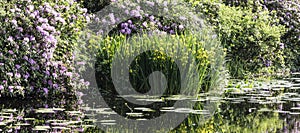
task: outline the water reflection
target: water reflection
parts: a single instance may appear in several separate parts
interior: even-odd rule
[[[125,104],[119,107],[119,110],[122,110],[124,117],[133,118],[139,121],[144,121],[151,118],[151,116],[159,116],[162,112],[183,113],[191,114],[184,122],[171,132],[298,132],[300,125],[300,98],[299,94],[300,84],[300,74],[293,74],[292,78],[277,80],[266,82],[255,81],[245,82],[237,80],[232,80],[231,84],[228,88],[224,88],[224,94],[220,97],[214,97],[203,94],[199,95],[200,99],[196,101],[199,103],[193,109],[187,108],[175,108],[166,104],[162,107],[156,108],[141,106],[132,107]],[[24,104],[15,102],[10,105],[3,105],[8,103],[2,100],[0,114],[0,128],[1,132],[16,131],[22,130],[26,132],[43,131],[83,131],[84,128],[87,132],[103,131],[95,126],[95,122],[112,128],[107,128],[107,132],[118,132],[122,131],[131,132],[136,132],[134,129],[125,127],[118,127],[112,116],[117,115],[112,109],[94,106],[94,108],[83,106],[79,111],[67,110],[63,108],[53,108],[50,106],[46,109],[43,104],[35,107]],[[202,104],[209,102],[221,102],[218,109],[209,120],[203,123],[199,122],[204,117],[210,114],[208,110],[202,108]],[[132,97],[138,100],[148,100],[158,102],[184,100],[192,100],[181,96],[174,96],[162,99],[158,97]],[[96,116],[101,116],[101,119],[92,119]],[[81,112],[90,112],[86,115]],[[159,133],[164,131],[155,131]]]

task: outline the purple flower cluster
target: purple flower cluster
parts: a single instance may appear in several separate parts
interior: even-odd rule
[[[181,4],[156,1],[138,1],[132,3],[131,1],[121,2],[110,1],[115,3],[110,5],[117,10],[126,14],[130,19],[124,21],[120,23],[118,20],[120,21],[119,14],[110,13],[108,16],[95,17],[95,23],[93,26],[97,25],[101,25],[101,27],[114,27],[112,31],[110,31],[109,35],[115,34],[119,34],[130,35],[137,33],[143,33],[148,32],[150,35],[154,31],[158,31],[165,32],[169,34],[183,33],[185,31],[185,25],[186,26],[185,22],[193,18],[189,14],[185,13],[189,18],[180,17],[184,19],[178,21],[185,21],[183,26],[180,22],[174,20],[177,18],[178,18],[177,13],[173,16],[174,21],[172,17],[167,17],[156,15],[158,16],[152,15],[154,14],[148,11],[160,10],[157,12],[166,12],[174,15],[174,11],[168,9],[168,6],[176,8],[180,8],[184,7]],[[99,31],[95,31],[97,35],[105,33],[100,27]],[[99,19],[102,18],[102,20]]]
[[[131,32],[137,30],[137,27],[133,24],[132,20],[128,20],[127,22],[121,23],[121,27],[120,32],[123,34],[128,34],[126,35],[133,33]]]
[[[61,47],[66,43],[71,44],[70,38],[74,37],[75,38],[77,34],[76,30],[81,27],[74,27],[74,25],[83,24],[88,21],[89,17],[86,12],[86,10],[81,8],[74,0],[69,0],[59,3],[61,4],[23,0],[13,1],[10,2],[14,7],[10,7],[0,4],[0,8],[5,8],[8,14],[0,15],[0,33],[6,35],[0,37],[0,43],[4,45],[0,45],[0,73],[4,73],[0,77],[0,97],[11,96],[30,96],[34,94],[35,98],[44,97],[59,97],[63,98],[67,95],[75,95],[76,85],[81,83],[81,87],[88,85],[84,82],[79,82],[79,75],[75,73],[72,64],[66,64],[66,62],[73,62],[70,60],[65,62],[63,61],[56,61],[55,56],[55,51]]]
[[[162,19],[161,19],[152,15],[145,14],[144,16],[136,15],[135,11],[134,13],[131,13],[132,18],[133,17],[132,21],[131,19],[124,22],[119,25],[120,29],[119,32],[123,34],[128,35],[132,33],[136,33],[141,31],[145,32],[146,31],[150,33],[150,35],[152,31],[160,31],[165,32],[171,34],[175,34],[184,31],[184,26],[178,23],[169,21],[169,23],[162,23],[166,20]],[[142,19],[143,18],[145,19]]]

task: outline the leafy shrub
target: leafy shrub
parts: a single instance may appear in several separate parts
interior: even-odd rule
[[[300,5],[299,1],[286,1],[280,0],[282,1],[277,1],[265,0],[264,2],[260,3],[260,5],[271,12],[272,11],[276,11],[275,15],[276,19],[279,19],[279,24],[281,24],[285,26],[287,30],[281,37],[283,43],[280,45],[285,48],[284,52],[286,61],[286,65],[290,67],[293,71],[295,71],[299,70],[300,60],[298,53],[299,55],[300,46],[299,48],[300,40],[300,19],[299,21],[300,15]]]
[[[242,2],[238,3],[230,1],[208,0],[192,0],[188,2],[190,2],[197,8],[199,12],[204,14],[207,18],[207,22],[213,25],[218,33],[221,39],[222,44],[227,50],[227,65],[232,76],[239,77],[243,77],[251,73],[256,74],[262,72],[272,73],[276,69],[280,68],[284,68],[283,50],[280,37],[284,32],[284,26],[278,25],[278,21],[273,17],[271,13],[258,7],[250,6],[258,3]],[[237,7],[233,6],[232,7],[229,5],[238,5],[242,5]]]
[[[282,1],[284,0],[276,1],[270,0],[258,1],[252,2],[254,1],[247,1],[245,0],[241,1],[229,0],[224,1],[225,5],[247,8],[252,7],[256,9],[261,8],[262,8],[269,11],[271,16],[274,16],[273,19],[277,19],[279,20],[278,25],[284,25],[286,29],[286,31],[281,37],[282,43],[280,44],[283,49],[284,47],[285,64],[294,71],[295,71],[299,70],[300,60],[298,54],[299,49],[298,45],[300,41],[299,26],[300,21],[299,19],[300,5],[299,1]]]
[[[13,1],[0,1],[0,25],[1,27],[0,32],[3,36],[0,37],[0,74],[0,91],[1,97],[15,97],[32,99],[34,100],[44,98],[49,102],[49,106],[66,105],[66,109],[70,109],[77,105],[75,94],[76,88],[85,87],[84,81],[78,82],[79,78],[73,71],[74,69],[71,64],[72,62],[72,51],[75,40],[78,35],[78,31],[83,26],[86,21],[86,15],[83,9],[75,2],[71,1],[61,1],[57,3],[53,1],[46,2],[42,1],[15,0]]]
[[[207,24],[209,24],[213,26],[218,26],[219,22],[218,16],[219,16],[218,12],[219,12],[220,5],[223,4],[219,1],[221,0],[184,0],[189,3],[194,7],[195,7],[198,12],[202,14],[203,14],[203,18],[205,19]]]
[[[232,61],[236,60],[240,61],[243,65],[245,70],[251,72],[256,72],[265,67],[271,67],[275,69],[278,68],[282,68],[284,64],[283,55],[283,50],[280,46],[280,39],[281,35],[284,31],[284,26],[276,26],[273,17],[269,16],[269,12],[265,11],[261,11],[256,13],[252,13],[251,9],[242,9],[238,7],[232,7],[222,6],[220,9],[219,16],[220,24],[219,29],[219,33],[222,39],[221,40],[222,42],[228,50],[228,56]]]

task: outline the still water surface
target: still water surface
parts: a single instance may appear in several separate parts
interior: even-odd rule
[[[32,108],[24,106],[23,108],[13,109],[3,105],[0,112],[0,130],[3,132],[29,132],[36,131],[40,132],[59,131],[63,130],[68,131],[82,131],[88,127],[90,132],[99,131],[95,125],[98,124],[109,127],[106,132],[119,132],[123,131],[130,132],[135,130],[131,128],[121,127],[117,126],[117,121],[112,118],[118,113],[129,119],[133,119],[141,121],[157,117],[161,114],[168,112],[176,113],[180,114],[185,113],[194,116],[210,116],[208,120],[205,124],[201,123],[184,121],[186,125],[177,127],[176,130],[180,132],[198,132],[202,131],[211,132],[300,132],[300,73],[294,73],[290,78],[275,80],[260,82],[262,81],[251,81],[247,82],[231,79],[228,87],[223,89],[223,94],[218,97],[212,96],[205,94],[200,95],[201,99],[198,102],[203,102],[218,103],[218,107],[213,113],[205,109],[201,109],[173,108],[167,104],[158,108],[153,108],[140,106],[134,107],[130,107],[125,103],[120,102],[114,109],[99,106],[87,107],[83,106],[79,111],[69,111],[62,108]],[[157,97],[142,97],[128,96],[134,99],[154,102],[158,103],[167,101],[190,100],[189,98],[178,96],[174,96],[167,99],[160,99]],[[114,97],[113,100],[118,101],[118,97]],[[77,119],[84,116],[84,119]],[[172,102],[168,104],[173,105]],[[9,107],[16,107],[17,105]]]

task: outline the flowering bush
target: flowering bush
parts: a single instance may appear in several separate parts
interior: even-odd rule
[[[73,71],[74,69],[71,64],[72,62],[72,52],[73,46],[78,35],[77,33],[87,20],[86,11],[80,7],[77,3],[72,0],[55,2],[58,1],[51,1],[47,2],[41,1],[19,0],[14,0],[12,1],[4,1],[0,2],[0,25],[1,27],[0,32],[2,35],[0,38],[0,74],[0,97],[22,97],[36,99],[46,97],[52,105],[48,106],[53,106],[66,104],[66,108],[72,108],[76,105],[74,99],[76,88],[83,87],[85,82],[81,79],[81,84],[78,84],[79,77]],[[60,99],[59,103],[51,103],[52,99]]]
[[[153,15],[145,14],[144,16],[140,17],[134,17],[123,22],[119,24],[116,28],[111,31],[110,35],[120,34],[127,35],[132,35],[137,33],[148,32],[148,34],[158,33],[161,34],[179,34],[183,33],[184,29],[185,29],[183,25],[178,22],[170,20],[165,19],[165,18]]]
[[[104,16],[100,14],[99,16],[94,18],[96,26],[90,29],[104,30],[103,29],[115,24],[115,27],[110,31],[109,35],[114,35],[118,34],[131,35],[137,33],[147,32],[151,34],[154,32],[164,34],[168,33],[170,34],[183,33],[184,29],[185,29],[183,21],[191,20],[193,19],[185,17],[194,17],[189,14],[192,10],[184,6],[187,4],[181,1],[177,3],[173,3],[154,1],[137,1],[139,0],[133,1],[121,0],[119,1],[111,1],[108,10],[113,9],[109,15],[104,19],[103,18]],[[118,21],[120,20],[126,16],[128,20],[121,20],[122,22]],[[178,13],[178,9],[182,9],[182,13]],[[104,31],[93,31],[101,33]],[[97,25],[102,25],[102,27],[97,27]],[[169,17],[171,13],[173,16]],[[193,20],[189,22],[194,23]],[[106,10],[104,8],[104,13]],[[117,21],[120,23],[116,23]]]

